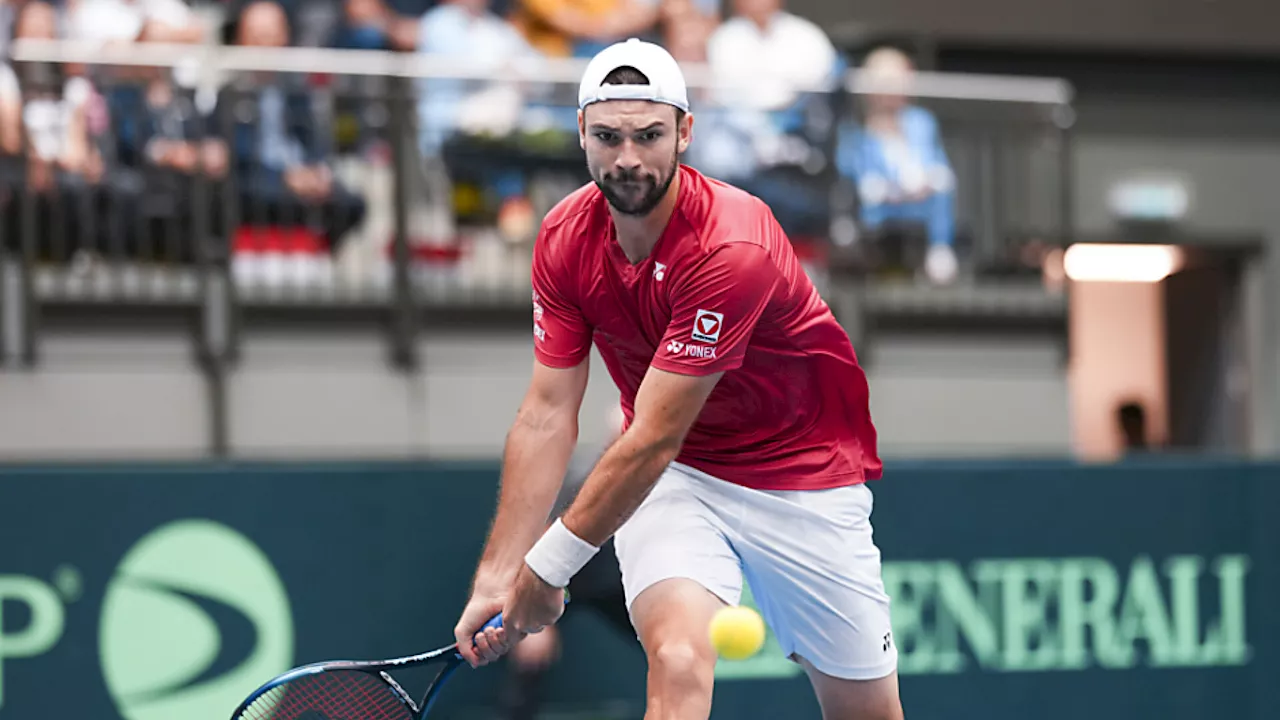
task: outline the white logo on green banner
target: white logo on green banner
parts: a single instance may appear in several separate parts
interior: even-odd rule
[[[265,680],[289,668],[293,652],[292,616],[285,588],[266,555],[244,536],[221,524],[206,520],[182,520],[160,527],[139,541],[126,555],[109,584],[103,604],[100,631],[100,657],[108,689],[123,719],[135,720],[225,720],[240,700]]]

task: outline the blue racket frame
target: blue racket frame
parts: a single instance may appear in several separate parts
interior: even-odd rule
[[[416,655],[377,661],[323,661],[294,668],[272,679],[256,690],[239,705],[231,716],[232,720],[240,720],[242,714],[259,698],[276,688],[303,677],[331,671],[354,671],[375,674],[388,684],[398,700],[404,704],[416,720],[422,720],[434,705],[444,684],[465,661],[455,643],[448,646]],[[416,703],[402,687],[388,674],[389,670],[435,664],[443,661],[444,665],[425,693],[420,703]],[[483,629],[502,627],[502,617],[498,614],[486,624]]]

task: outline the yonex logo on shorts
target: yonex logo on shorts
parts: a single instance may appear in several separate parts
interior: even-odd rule
[[[693,340],[714,344],[718,341],[723,324],[723,314],[701,309],[697,309],[692,336]]]

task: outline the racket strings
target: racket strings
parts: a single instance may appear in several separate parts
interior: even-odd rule
[[[374,675],[357,671],[329,671],[299,678],[271,690],[253,702],[236,720],[413,720],[413,714],[397,696],[387,683]]]

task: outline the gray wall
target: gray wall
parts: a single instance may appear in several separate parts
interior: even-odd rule
[[[1080,0],[1070,2],[1014,0],[862,0],[844,3],[827,0],[788,0],[790,10],[820,22],[828,31],[840,36],[855,28],[911,34],[928,34],[946,40],[1005,43],[1023,46],[1070,45],[1095,48],[1108,47],[1126,51],[1160,49],[1219,51],[1234,54],[1280,51],[1280,34],[1276,30],[1275,4],[1267,0]]]
[[[0,458],[128,458],[142,456],[188,457],[204,453],[208,440],[205,384],[192,365],[189,340],[180,337],[138,333],[115,332],[98,334],[82,333],[75,335],[48,334],[42,337],[42,361],[36,370],[0,371]]]
[[[982,339],[899,337],[879,335],[876,340],[874,360],[869,369],[873,417],[880,435],[882,454],[887,457],[1066,456],[1071,450],[1067,381],[1061,345],[1046,340]]]
[[[424,366],[419,374],[389,372],[381,338],[337,333],[246,338],[242,362],[227,381],[232,452],[239,457],[490,457],[500,452],[505,434],[524,391],[532,361],[529,340],[521,334],[438,336],[422,343]],[[0,373],[0,458],[191,457],[204,453],[208,440],[206,386],[191,364],[186,338],[151,335],[100,337],[51,336],[43,345],[44,358],[38,370]],[[1049,345],[929,342],[888,337],[877,347],[877,360],[871,373],[873,408],[888,456],[1063,455],[1068,449],[1066,390],[1058,353]],[[605,421],[618,396],[601,362],[593,355],[592,375],[581,418],[581,442],[592,445],[607,437]]]
[[[511,333],[486,335],[441,335],[422,342],[422,370],[417,373],[399,373],[388,370],[383,339],[373,336],[323,335],[246,338],[243,361],[229,380],[231,443],[235,455],[258,457],[279,455],[334,456],[430,455],[444,457],[490,457],[501,452],[504,437],[524,393],[532,363],[531,336]],[[606,438],[605,420],[618,397],[597,357],[593,356],[590,385],[580,417],[580,441],[596,444]]]

